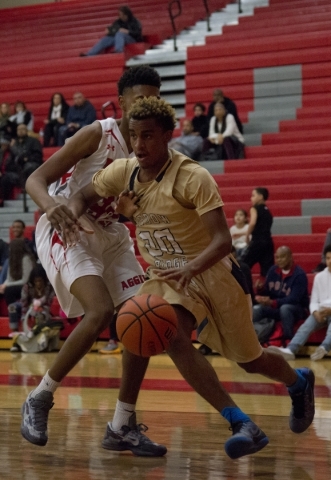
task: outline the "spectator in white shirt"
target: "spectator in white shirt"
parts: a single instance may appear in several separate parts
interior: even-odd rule
[[[240,132],[236,123],[234,116],[226,111],[224,105],[221,103],[216,103],[214,109],[214,115],[211,119],[209,125],[209,132],[208,141],[213,145],[208,145],[216,150],[218,159],[237,159],[244,158],[244,137]]]
[[[239,209],[235,212],[234,219],[234,225],[230,226],[230,231],[232,239],[232,244],[236,251],[236,255],[237,259],[239,259],[243,251],[247,246],[247,233],[249,225],[248,224],[248,216],[247,212],[243,209]]]

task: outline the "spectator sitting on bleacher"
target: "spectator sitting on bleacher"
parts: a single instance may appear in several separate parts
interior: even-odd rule
[[[6,137],[7,138],[13,138],[13,133],[14,129],[12,123],[9,118],[10,118],[10,104],[5,102],[3,102],[0,107],[0,138]]]
[[[30,273],[35,264],[35,260],[31,251],[23,239],[13,239],[9,245],[9,265],[6,279],[0,286],[0,294],[3,294],[7,305],[11,304],[20,298],[21,290],[24,284],[28,281]]]
[[[220,89],[215,89],[213,93],[213,102],[211,102],[209,106],[207,115],[210,120],[214,115],[214,108],[216,103],[222,103],[225,109],[228,113],[232,114],[235,120],[239,130],[242,135],[243,133],[243,127],[238,115],[237,109],[236,105],[233,100],[223,95],[223,91]]]
[[[15,112],[9,119],[12,123],[13,129],[13,136],[16,137],[17,135],[17,131],[18,125],[22,124],[26,125],[28,134],[34,136],[35,136],[33,131],[34,127],[34,119],[32,114],[26,107],[25,103],[19,100],[14,104]]]
[[[258,187],[253,189],[251,197],[252,206],[250,210],[250,218],[249,225],[246,236],[248,245],[241,257],[241,260],[251,268],[257,263],[259,263],[261,280],[262,285],[269,269],[274,265],[274,247],[271,233],[271,229],[273,221],[273,217],[265,202],[266,202],[269,196],[268,188]]]
[[[205,105],[199,102],[194,105],[194,117],[192,118],[193,130],[196,135],[200,135],[203,139],[208,137],[209,127],[209,119],[205,113],[206,109]]]
[[[15,158],[11,151],[10,144],[11,142],[9,138],[3,137],[0,140],[0,207],[4,207],[4,201],[10,199],[14,187],[20,185],[20,168],[15,161]]]
[[[25,243],[30,252],[33,254],[36,259],[38,259],[35,242],[26,237],[25,236],[25,230],[26,226],[24,222],[20,219],[16,219],[12,224],[11,229],[11,235],[10,235],[12,239],[22,239]],[[3,263],[1,272],[0,273],[0,285],[4,283],[8,273],[9,260],[7,254],[7,258]]]
[[[5,263],[8,258],[9,252],[9,246],[7,242],[6,242],[2,239],[0,239],[0,276],[3,269]]]
[[[46,273],[42,266],[38,264],[31,270],[28,281],[28,282],[22,286],[20,299],[15,302],[8,305],[9,325],[12,332],[18,331],[21,319],[23,321],[26,314],[30,306],[33,305],[33,316],[43,315],[45,319],[48,319],[50,315],[50,309],[54,295],[54,291],[48,280]]]
[[[247,231],[249,226],[248,223],[248,215],[245,209],[239,209],[235,211],[234,220],[234,224],[230,228],[230,232],[232,239],[232,244],[235,249],[237,259],[241,259],[240,258],[244,250],[247,246]]]
[[[15,164],[20,168],[22,187],[24,187],[26,180],[30,174],[42,164],[43,158],[42,146],[40,142],[37,138],[29,137],[27,126],[24,124],[19,124],[17,128],[17,137],[11,147],[11,152],[14,157]]]
[[[228,113],[222,103],[216,103],[214,109],[214,115],[211,119],[209,125],[209,131],[208,140],[205,141],[204,150],[212,149],[216,153],[216,158],[224,160],[229,159],[240,159],[244,158],[244,139],[238,128],[235,119],[232,114]]]
[[[193,126],[191,120],[184,120],[183,123],[182,134],[178,137],[173,138],[169,143],[169,147],[174,149],[187,156],[194,160],[198,160],[200,155],[202,151],[203,141],[202,137],[193,133]]]
[[[137,18],[135,18],[131,10],[128,6],[121,6],[118,10],[118,19],[105,29],[105,36],[98,42],[86,53],[81,53],[80,56],[93,56],[98,54],[110,47],[114,47],[114,53],[122,53],[126,44],[130,44],[142,41],[142,30],[141,25]]]
[[[310,357],[314,361],[319,360],[326,356],[331,349],[331,245],[327,245],[324,250],[326,262],[326,268],[322,271],[316,274],[313,283],[310,305],[309,308],[310,314],[303,324],[299,328],[289,344],[285,348],[270,346],[269,349],[280,354],[288,360],[293,360],[300,347],[306,343],[312,333],[321,329],[327,327],[326,335],[320,346],[314,352]]]
[[[255,299],[258,304],[253,307],[253,322],[257,323],[266,318],[282,322],[283,338],[285,345],[291,340],[294,334],[294,326],[297,321],[305,318],[308,312],[309,301],[308,290],[308,279],[306,274],[303,269],[294,263],[291,249],[285,245],[277,249],[275,256],[276,264],[270,268],[267,274],[264,288],[260,291],[260,295],[256,295]]]
[[[66,124],[59,128],[58,142],[59,146],[63,146],[65,144],[65,140],[73,135],[84,126],[92,124],[96,119],[96,111],[94,107],[84,96],[81,92],[76,92],[73,96],[73,100],[74,104],[69,107]]]
[[[53,139],[52,146],[58,146],[58,131],[61,126],[65,124],[67,117],[69,106],[66,101],[64,97],[61,93],[54,93],[52,97],[49,109],[48,117],[44,121],[45,125],[44,132],[44,138],[43,147],[49,147],[52,139]]]

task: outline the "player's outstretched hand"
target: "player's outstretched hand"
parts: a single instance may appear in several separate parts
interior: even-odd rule
[[[139,197],[132,191],[124,190],[126,191],[121,192],[118,198],[117,203],[115,209],[116,213],[124,216],[127,218],[131,219],[132,218],[134,213],[138,210],[138,206],[135,204],[139,201]]]
[[[178,269],[174,268],[165,270],[153,269],[153,272],[163,279],[168,280],[174,280],[178,282],[176,288],[178,292],[183,289],[185,294],[189,296],[188,288],[192,278],[194,277],[188,266],[182,268]]]
[[[80,241],[80,236],[79,231],[84,230],[88,233],[93,233],[93,231],[90,231],[81,226],[80,222],[78,220],[71,210],[66,206],[61,204],[57,204],[47,209],[46,210],[46,215],[51,224],[60,235],[62,239],[64,247],[75,245],[76,243]]]

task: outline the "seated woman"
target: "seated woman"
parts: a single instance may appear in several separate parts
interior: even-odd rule
[[[11,304],[20,298],[23,285],[27,283],[32,269],[35,265],[35,260],[31,252],[24,239],[13,239],[9,245],[9,266],[6,280],[4,282],[0,287],[0,294],[3,294],[7,305]]]
[[[240,132],[236,123],[233,115],[227,112],[223,104],[221,103],[216,103],[214,109],[214,115],[211,119],[209,125],[209,133],[207,142],[205,144],[205,150],[213,149],[215,153],[215,158],[224,160],[229,159],[240,159],[244,158],[244,137]]]
[[[9,120],[12,122],[13,130],[13,135],[16,139],[17,126],[22,123],[26,125],[28,130],[28,135],[35,136],[35,133],[33,132],[34,126],[34,120],[33,115],[26,107],[25,102],[18,100],[14,105],[15,111],[14,115],[10,116]]]
[[[203,138],[207,138],[208,137],[209,127],[209,121],[208,117],[205,113],[206,109],[205,105],[199,102],[195,104],[193,109],[194,113],[194,117],[192,119],[192,123],[194,130],[195,135],[199,135]]]
[[[5,102],[3,102],[0,106],[0,138],[6,137],[11,139],[13,136],[13,128],[12,123],[10,120],[10,104]]]
[[[44,121],[45,125],[44,132],[44,147],[49,147],[52,139],[53,139],[52,146],[58,146],[58,131],[60,127],[65,124],[69,108],[69,106],[61,93],[57,92],[53,94],[50,104],[48,116]]]
[[[31,315],[37,319],[40,318],[48,319],[50,315],[50,309],[54,295],[54,291],[49,282],[45,271],[41,265],[37,264],[31,271],[28,281],[22,288],[20,300],[17,301],[8,305],[9,321],[9,325],[12,332],[18,331],[20,323],[24,318],[31,306],[33,307],[31,310]]]

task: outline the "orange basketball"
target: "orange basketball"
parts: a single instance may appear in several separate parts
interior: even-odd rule
[[[143,294],[129,299],[123,306],[118,313],[116,325],[118,337],[126,349],[132,353],[144,357],[149,357],[161,353],[166,350],[171,342],[175,338],[177,331],[177,318],[174,308],[165,300],[157,295]]]

